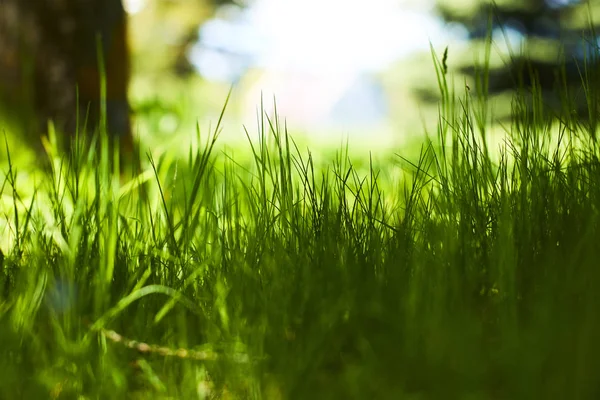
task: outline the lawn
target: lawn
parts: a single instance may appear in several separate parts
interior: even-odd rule
[[[445,71],[445,57],[434,57],[441,97],[437,130],[430,132],[417,153],[397,151],[388,156],[353,159],[350,143],[328,158],[296,145],[280,117],[263,115],[256,132],[248,132],[245,156],[218,147],[219,124],[210,132],[199,131],[186,157],[146,158],[141,176],[121,176],[112,170],[109,153],[80,150],[53,160],[52,169],[31,185],[11,161],[2,175],[0,233],[0,399],[111,399],[305,399],[468,399],[599,398],[600,338],[600,167],[596,120],[569,113],[550,119],[538,89],[516,91],[512,102],[513,116],[499,137],[490,138],[493,111],[485,95],[485,64],[480,85],[455,89]],[[600,97],[587,74],[581,77],[590,109],[594,110]],[[564,92],[564,109],[570,110],[570,93]]]

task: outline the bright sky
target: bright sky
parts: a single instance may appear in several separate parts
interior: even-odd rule
[[[252,78],[250,87],[245,87],[245,100],[244,123],[255,121],[256,107],[262,96],[270,103],[273,95],[277,97],[277,109],[295,126],[318,126],[329,118],[335,107],[362,76],[389,68],[393,62],[418,51],[429,52],[430,42],[438,49],[443,49],[446,45],[466,37],[466,29],[457,27],[452,29],[432,12],[434,0],[247,0],[249,4],[245,9],[234,6],[223,6],[214,18],[208,21],[200,28],[201,42],[191,49],[190,58],[202,76],[208,79],[232,83],[238,82],[250,70],[262,70],[262,76]],[[346,112],[352,114],[369,113],[359,100],[371,98],[368,89],[352,98],[357,108]],[[127,0],[129,13],[141,10],[144,0]],[[375,96],[380,95],[376,87],[370,86]]]
[[[235,70],[253,66],[281,69],[292,68],[322,74],[347,72],[353,75],[358,72],[382,70],[397,59],[417,51],[428,51],[430,40],[436,47],[466,36],[465,29],[457,26],[451,29],[432,13],[435,0],[246,0],[247,7],[242,10],[234,6],[223,7],[221,14],[206,23],[201,29],[203,44],[192,50],[192,59],[201,73],[207,78],[230,80],[232,75],[237,75]],[[125,9],[131,14],[139,13],[147,4],[148,0],[123,0]]]
[[[245,10],[240,12],[237,18],[229,21],[217,17],[203,26],[202,33],[204,46],[250,55],[252,65],[270,68],[283,69],[291,67],[313,73],[323,74],[348,72],[352,75],[359,72],[381,70],[397,59],[419,50],[428,51],[430,41],[441,45],[463,35],[458,28],[450,30],[430,12],[432,0],[412,1],[384,0],[256,0]],[[218,77],[224,71],[217,55],[198,50],[193,56],[202,75]]]
[[[399,55],[426,46],[428,36],[438,36],[440,32],[434,21],[423,14],[408,10],[402,10],[387,0],[355,1],[341,0],[262,0],[257,3],[254,13],[254,24],[263,35],[270,38],[269,49],[265,62],[272,65],[286,64],[303,65],[308,69],[322,72],[339,71],[345,69],[379,69]]]

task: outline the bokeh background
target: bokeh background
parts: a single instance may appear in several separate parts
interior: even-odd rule
[[[564,60],[568,79],[576,86],[580,79],[578,65],[598,44],[589,18],[600,11],[600,1],[581,2],[574,0],[505,0],[494,2],[471,0],[123,0],[130,22],[130,43],[133,59],[133,77],[130,94],[134,115],[134,130],[145,146],[157,152],[170,151],[186,153],[198,125],[205,135],[215,125],[229,89],[234,88],[222,130],[221,142],[233,146],[245,143],[244,126],[250,134],[257,134],[257,118],[262,102],[266,113],[272,114],[275,101],[280,118],[286,121],[289,131],[297,141],[315,148],[338,148],[346,138],[353,150],[366,151],[401,148],[422,139],[424,133],[436,134],[438,92],[430,45],[440,57],[447,47],[450,76],[459,91],[473,86],[475,63],[483,61],[483,47],[492,12],[492,53],[490,61],[490,100],[498,122],[510,115],[511,90],[519,84],[515,79],[524,54],[532,63],[551,102],[556,69]]]

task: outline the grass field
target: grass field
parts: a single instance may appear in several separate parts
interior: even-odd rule
[[[0,232],[0,399],[209,399],[467,399],[598,398],[600,358],[600,166],[595,111],[600,97],[588,72],[582,74],[583,90],[592,113],[590,119],[567,113],[560,119],[548,119],[539,89],[517,91],[513,101],[513,118],[500,141],[487,140],[493,115],[485,97],[485,79],[476,87],[453,90],[444,72],[445,61],[434,58],[442,95],[437,132],[431,132],[418,153],[354,160],[348,146],[329,159],[296,147],[280,119],[263,117],[258,140],[248,139],[246,157],[217,150],[218,126],[209,138],[199,134],[200,146],[191,146],[187,160],[149,159],[143,178],[127,180],[110,171],[111,154],[78,151],[68,158],[55,158],[50,172],[32,188],[11,164],[3,174]],[[571,110],[570,93],[564,92],[564,110]]]

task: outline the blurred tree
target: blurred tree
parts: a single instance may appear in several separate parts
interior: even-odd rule
[[[133,143],[131,133],[127,91],[129,79],[129,55],[127,41],[127,21],[121,0],[0,0],[0,100],[4,109],[21,125],[22,131],[39,137],[49,119],[53,119],[59,129],[69,135],[75,134],[78,120],[81,124],[87,119],[88,130],[94,129],[99,123],[101,93],[97,38],[101,39],[102,58],[106,74],[107,131],[114,137],[119,137],[124,153],[131,151]],[[70,141],[66,140],[64,145],[68,146]]]
[[[125,11],[126,0],[0,0],[0,109],[2,118],[10,118],[27,137],[27,141],[41,150],[40,135],[46,131],[46,122],[51,119],[61,131],[71,136],[77,129],[77,122],[87,121],[88,130],[95,129],[99,124],[101,90],[97,38],[101,39],[102,58],[106,74],[107,127],[110,134],[119,138],[124,155],[133,149],[128,95],[131,65],[130,60],[136,58],[135,73],[148,67],[160,73],[171,71],[181,76],[191,72],[186,50],[196,39],[199,25],[213,14],[217,6],[234,0],[146,0],[141,16],[144,23],[138,24],[136,32],[127,31],[131,21]],[[131,56],[129,42],[133,42],[135,53]],[[70,142],[67,135],[64,145],[68,146]]]
[[[460,24],[466,28],[469,35],[469,39],[476,42],[484,39],[491,27],[495,44],[511,43],[510,54],[505,54],[503,63],[491,66],[489,74],[489,90],[490,94],[511,90],[517,87],[532,87],[534,76],[544,93],[551,97],[556,94],[557,85],[563,85],[563,80],[569,85],[581,85],[581,77],[584,54],[591,66],[597,63],[598,42],[596,33],[598,26],[590,17],[600,6],[598,0],[591,0],[585,3],[578,0],[523,0],[481,1],[477,0],[457,1],[437,0],[437,10],[446,21]],[[475,75],[475,65],[463,65],[460,70],[468,75]],[[593,73],[588,76],[591,84],[600,83],[599,74]],[[555,98],[548,101],[559,106],[560,101]]]

